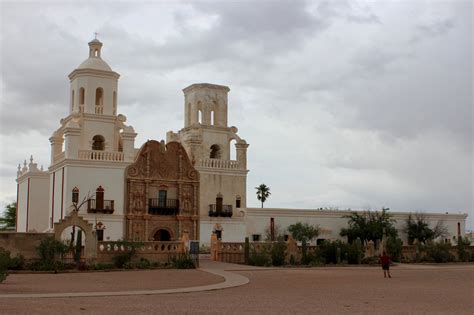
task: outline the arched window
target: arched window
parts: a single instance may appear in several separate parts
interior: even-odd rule
[[[215,111],[211,111],[211,125],[215,125]]]
[[[241,206],[241,198],[240,196],[236,196],[236,208],[240,208]]]
[[[221,150],[219,145],[213,144],[215,145],[212,145],[210,149],[211,149],[210,156],[211,159],[220,159],[221,157]]]
[[[82,86],[79,91],[79,105],[84,105],[85,101],[85,90]]]
[[[202,123],[202,111],[200,110],[198,110],[198,121],[201,125]]]
[[[230,160],[237,160],[236,145],[237,141],[234,139],[232,139],[229,144],[230,148]]]
[[[72,90],[71,95],[71,111],[73,111],[75,106],[74,102],[75,103],[74,97],[75,99],[75,92],[76,91]]]
[[[102,106],[103,104],[103,89],[99,87],[99,88],[96,89],[96,100],[95,102],[96,106]]]
[[[113,93],[113,115],[116,115],[117,109],[117,94],[115,90]]]
[[[98,150],[103,151],[105,147],[105,140],[103,136],[99,135],[95,135],[93,138],[92,150]]]

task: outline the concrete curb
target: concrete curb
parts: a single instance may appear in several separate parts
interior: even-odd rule
[[[96,297],[119,296],[151,295],[165,294],[198,292],[205,291],[225,289],[244,285],[249,283],[249,279],[246,277],[220,269],[204,268],[197,268],[199,270],[223,277],[225,281],[215,284],[183,288],[152,290],[117,291],[93,292],[78,292],[56,293],[19,294],[0,294],[0,299],[5,298],[63,298],[86,297]]]

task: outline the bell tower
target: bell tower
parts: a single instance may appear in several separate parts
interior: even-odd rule
[[[200,238],[203,242],[207,242],[216,227],[223,228],[227,225],[233,230],[241,228],[238,222],[243,220],[241,209],[246,207],[247,150],[248,144],[237,134],[238,130],[235,126],[228,126],[228,93],[230,89],[226,86],[204,83],[190,85],[183,89],[185,101],[185,115],[184,128],[177,133],[168,132],[166,141],[176,141],[181,142],[194,166],[200,172],[200,219],[201,223]],[[242,241],[232,239],[221,229],[222,240],[231,241]]]

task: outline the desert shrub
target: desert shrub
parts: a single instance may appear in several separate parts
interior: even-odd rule
[[[57,240],[52,237],[47,237],[42,240],[36,248],[37,253],[42,261],[49,263],[55,262],[58,257],[62,258],[63,255],[67,253],[69,249],[67,245]]]
[[[271,263],[271,258],[268,252],[268,248],[267,247],[263,247],[261,251],[259,253],[255,248],[251,248],[250,253],[249,259],[249,263],[250,265],[259,266],[269,266]]]
[[[471,260],[471,254],[469,250],[470,240],[467,238],[459,237],[458,240],[457,248],[458,260],[463,262],[467,262]]]
[[[425,260],[429,262],[444,263],[454,261],[454,257],[450,252],[451,246],[452,248],[451,244],[439,243],[430,242],[423,246],[423,250],[426,254],[425,256]]]
[[[152,266],[151,262],[147,259],[142,257],[136,264],[136,267],[139,269],[150,269]]]
[[[401,261],[402,254],[403,242],[400,238],[389,237],[386,242],[386,249],[389,256],[391,257],[392,261],[399,262]]]
[[[331,242],[332,241],[325,241],[318,246],[319,255],[322,261],[327,264],[336,264],[340,262],[342,257],[344,257],[347,252],[346,250],[347,244],[346,244],[339,240]]]
[[[137,242],[120,240],[115,242],[112,246],[117,246],[120,248],[124,248],[126,251],[115,255],[113,258],[114,265],[118,268],[132,269],[131,261],[136,254],[138,248],[141,248],[144,244],[141,242]]]
[[[375,256],[371,256],[373,257],[365,257],[361,260],[361,264],[363,264],[374,265],[379,264],[379,257]]]
[[[296,260],[294,256],[295,255],[290,255],[289,262],[290,265],[296,265]]]
[[[192,258],[187,254],[176,254],[174,255],[170,255],[169,260],[170,264],[173,268],[180,269],[191,269],[195,268],[194,262]]]
[[[352,264],[360,264],[361,260],[363,256],[363,249],[361,243],[361,242],[354,241],[352,244],[345,244],[344,249],[345,252],[344,255],[346,257],[347,263]]]
[[[1,283],[7,278],[8,274],[8,266],[10,262],[10,253],[2,248],[0,248],[0,283]]]
[[[118,268],[124,268],[128,267],[125,265],[130,265],[131,259],[132,259],[132,255],[128,252],[124,253],[121,253],[113,256],[113,258],[112,258],[114,266]]]
[[[66,263],[59,261],[49,261],[37,260],[39,261],[34,261],[27,264],[25,268],[29,270],[36,271],[56,271],[54,272],[65,270],[71,270],[76,268],[76,264],[74,263]]]
[[[92,265],[90,269],[95,270],[106,270],[113,269],[115,267],[114,264],[101,263],[97,263],[97,264]]]
[[[24,256],[20,255],[18,255],[10,259],[8,270],[21,270],[25,269],[25,261]]]
[[[281,266],[285,264],[286,249],[287,247],[285,242],[281,240],[281,241],[274,242],[272,245],[271,252],[271,257],[272,265],[275,266]]]

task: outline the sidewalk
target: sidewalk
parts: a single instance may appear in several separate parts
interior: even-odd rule
[[[245,270],[246,266],[242,266],[242,269],[238,269],[240,265],[229,264],[205,260],[200,262],[201,267],[197,269],[224,278],[224,281],[219,283],[207,285],[181,288],[154,290],[141,290],[119,291],[89,292],[76,292],[54,293],[41,293],[19,294],[0,294],[0,299],[7,298],[54,298],[77,297],[94,297],[117,296],[151,295],[164,294],[197,292],[204,291],[225,289],[244,285],[248,283],[249,279],[243,276],[227,271],[229,269]]]

